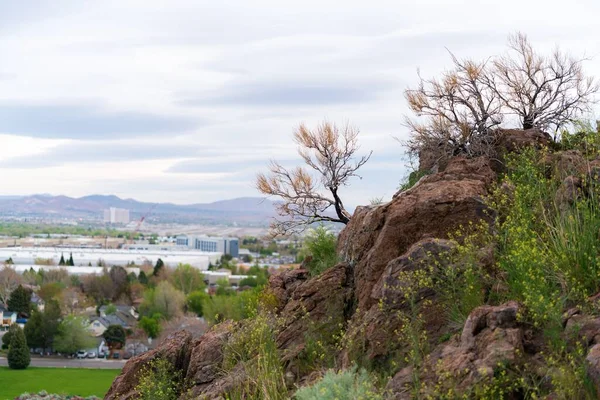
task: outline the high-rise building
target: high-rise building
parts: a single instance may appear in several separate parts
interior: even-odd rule
[[[239,255],[239,239],[231,237],[218,237],[200,236],[191,235],[187,236],[178,236],[176,239],[176,245],[181,246],[187,246],[188,248],[210,252],[218,252],[230,255],[237,258]]]
[[[128,209],[123,209],[113,207],[104,210],[104,222],[114,224],[126,224],[130,222],[130,217]]]

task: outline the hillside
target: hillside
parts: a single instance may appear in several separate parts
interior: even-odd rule
[[[151,360],[163,359],[176,368],[186,393],[202,399],[234,398],[273,399],[318,399],[335,391],[336,398],[395,399],[596,399],[600,384],[600,245],[597,238],[600,222],[597,197],[600,193],[600,143],[596,132],[584,133],[584,140],[557,144],[541,131],[500,130],[496,151],[502,158],[452,156],[434,167],[439,171],[421,178],[414,186],[400,190],[388,204],[359,207],[337,240],[338,263],[321,273],[315,273],[310,258],[301,269],[280,272],[270,277],[269,284],[256,301],[259,307],[245,319],[220,322],[196,341],[185,331],[178,332],[154,351],[129,361],[105,398],[134,399],[140,373]],[[362,393],[361,397],[343,397],[338,393]]]
[[[113,195],[91,195],[78,198],[63,196],[38,195],[29,196],[12,196],[0,197],[0,215],[51,217],[70,218],[102,218],[103,210],[110,207],[126,208],[130,210],[132,220],[137,219],[151,211],[148,221],[157,222],[193,222],[259,224],[266,225],[266,219],[274,215],[274,203],[270,200],[257,197],[245,197],[206,203],[183,205],[168,203],[154,203],[142,202],[132,199],[122,199]]]

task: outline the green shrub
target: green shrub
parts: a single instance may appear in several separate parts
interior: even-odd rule
[[[28,348],[23,330],[17,326],[13,332],[8,351],[7,358],[9,368],[14,369],[24,369],[28,367],[30,363],[30,359],[29,348]]]
[[[490,204],[500,212],[497,225],[498,233],[498,266],[506,274],[506,282],[509,288],[508,299],[521,301],[527,309],[527,319],[537,328],[546,328],[554,330],[560,327],[565,297],[561,290],[561,274],[547,250],[548,232],[543,221],[549,210],[553,208],[552,200],[558,183],[547,178],[541,160],[544,154],[529,150],[508,159],[508,172],[503,181],[503,185],[496,191]]]
[[[330,232],[323,226],[319,226],[318,228],[310,230],[305,237],[304,246],[304,253],[313,257],[306,265],[311,275],[316,276],[335,265],[338,261],[338,256],[336,251],[337,241],[336,236]]]
[[[224,350],[223,367],[226,372],[241,364],[246,372],[246,379],[241,385],[229,392],[227,398],[232,399],[281,400],[288,399],[287,388],[285,383],[284,370],[275,339],[277,328],[277,321],[270,312],[261,312],[252,318],[245,320],[232,336],[226,345]]]
[[[372,377],[363,369],[359,371],[354,369],[343,371],[337,373],[331,370],[326,373],[321,380],[309,387],[300,388],[295,395],[296,400],[333,400],[350,399],[373,400],[382,400],[383,396],[378,392],[373,383]]]
[[[401,191],[405,191],[411,188],[423,177],[431,174],[431,171],[427,170],[418,170],[411,172],[404,182],[400,184],[399,189]]]
[[[15,335],[16,330],[21,328],[16,324],[11,324],[8,331],[2,336],[2,349],[8,349],[13,336]]]
[[[152,361],[144,366],[140,372],[139,378],[139,382],[135,389],[137,392],[140,400],[176,400],[179,396],[179,394],[182,389],[180,384],[181,376],[181,371],[176,370],[174,366],[167,360],[158,358]]]
[[[188,310],[194,312],[198,317],[202,317],[204,315],[203,308],[203,304],[211,298],[205,291],[199,290],[201,291],[194,291],[189,294],[186,299],[186,305]]]
[[[226,320],[231,320],[238,321],[249,317],[255,314],[259,299],[262,289],[257,288],[237,293],[234,292],[230,295],[217,295],[206,298],[202,303],[202,310],[204,317],[209,323],[214,324]]]

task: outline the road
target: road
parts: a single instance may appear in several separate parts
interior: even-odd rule
[[[122,368],[126,362],[125,360],[114,360],[92,359],[71,359],[49,358],[32,357],[30,366],[37,367],[60,368],[87,368],[110,369],[122,369]],[[5,357],[0,357],[0,366],[7,366],[7,361]]]

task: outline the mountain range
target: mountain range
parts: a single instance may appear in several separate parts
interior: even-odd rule
[[[214,224],[222,223],[227,224],[235,223],[253,225],[267,225],[269,218],[275,215],[275,203],[267,199],[256,197],[244,197],[218,201],[210,203],[201,203],[185,205],[181,205],[170,203],[155,203],[143,202],[132,199],[123,199],[113,195],[92,195],[76,198],[60,195],[56,196],[43,194],[24,196],[0,196],[0,216],[66,218],[103,219],[103,210],[111,207],[124,208],[130,210],[131,221],[139,220],[144,215],[147,222],[209,223]]]

